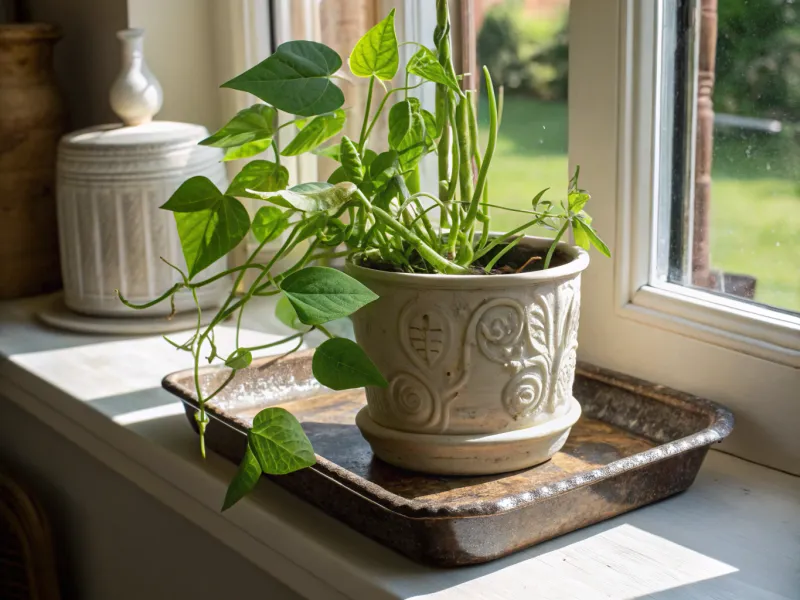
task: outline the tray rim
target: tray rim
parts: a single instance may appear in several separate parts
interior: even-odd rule
[[[498,500],[481,500],[456,506],[444,504],[435,508],[426,502],[402,497],[334,463],[323,456],[316,454],[317,463],[308,469],[387,511],[412,520],[447,520],[451,519],[491,517],[522,509],[580,488],[596,484],[621,474],[658,463],[678,455],[722,441],[733,430],[734,418],[730,410],[715,402],[584,362],[579,360],[576,369],[577,375],[632,392],[656,401],[696,413],[713,414],[713,420],[710,425],[692,434],[612,462],[604,466],[577,473],[565,479],[504,497],[503,506],[498,506]],[[177,382],[181,379],[191,378],[192,369],[184,369],[167,375],[162,380],[162,387],[182,400],[184,404],[197,409],[198,404],[191,389]],[[287,355],[272,355],[255,359],[249,368],[258,368],[280,360],[304,360],[313,355],[313,349]],[[213,404],[205,408],[211,417],[241,434],[246,436],[248,428],[243,422],[220,413]],[[200,369],[201,374],[226,369],[223,365],[211,365]]]

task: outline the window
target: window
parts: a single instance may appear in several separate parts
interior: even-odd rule
[[[748,108],[719,104],[719,113],[738,116],[734,121],[723,117],[712,130],[704,92],[708,91],[710,58],[701,51],[703,27],[714,25],[713,3],[699,0],[572,0],[570,9],[569,124],[570,166],[581,165],[582,184],[592,192],[594,224],[612,247],[612,261],[595,260],[583,278],[580,359],[720,401],[734,410],[738,425],[723,449],[758,462],[796,472],[800,463],[800,439],[795,435],[800,417],[800,317],[792,309],[792,294],[778,295],[776,281],[762,268],[771,261],[782,260],[788,285],[799,285],[797,250],[790,245],[800,237],[796,224],[798,205],[796,172],[771,161],[749,162],[750,179],[731,157],[743,162],[787,154],[770,148],[777,138],[741,127],[767,117]],[[782,227],[791,227],[786,234],[749,218],[737,229],[724,218],[734,218],[732,193],[749,194],[741,201],[746,210],[761,201],[765,219],[772,216],[765,203],[780,190],[791,191],[794,185],[793,203],[783,204]],[[737,32],[732,40],[721,42],[715,66],[735,72],[726,49],[746,42]],[[730,274],[755,277],[756,285],[752,300]],[[696,191],[710,179],[710,212],[702,213],[703,196]],[[745,3],[724,0],[718,4],[779,4],[789,11],[792,3],[769,0]],[[782,244],[768,250],[753,247],[762,237]],[[696,265],[722,276],[703,278]],[[701,226],[699,239],[693,239],[695,225]],[[748,263],[755,250],[763,257]],[[701,241],[709,251],[701,254]]]
[[[503,111],[498,143],[493,160],[490,184],[492,198],[511,208],[530,209],[530,201],[540,189],[551,188],[555,197],[566,189],[569,178],[567,150],[568,0],[476,0],[473,15],[477,63],[488,67],[496,86],[502,86],[504,90]],[[519,224],[519,214],[494,208],[492,212],[492,224],[498,230],[510,230]],[[485,141],[488,129],[486,101],[479,102],[480,132]]]
[[[658,129],[659,163],[656,266],[651,278],[652,284],[672,283],[761,304],[787,312],[800,313],[800,121],[797,109],[800,104],[800,10],[785,0],[721,1],[717,12],[697,0],[669,0],[662,5],[660,124]]]

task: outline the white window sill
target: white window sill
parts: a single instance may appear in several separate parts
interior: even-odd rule
[[[485,565],[449,570],[424,568],[366,538],[264,480],[254,495],[223,515],[218,510],[235,466],[212,453],[204,463],[198,454],[196,434],[189,428],[181,404],[159,387],[165,373],[190,366],[187,359],[156,336],[129,340],[58,332],[38,324],[34,315],[46,299],[0,303],[0,393],[168,506],[306,598],[341,598],[512,599],[534,597],[542,599],[703,598],[800,599],[797,559],[800,554],[800,479],[714,451],[710,452],[695,484],[684,494],[551,541]],[[255,337],[267,334],[249,331]]]

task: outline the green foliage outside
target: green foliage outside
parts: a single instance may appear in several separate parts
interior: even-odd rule
[[[721,0],[718,4],[718,31],[716,75],[714,101],[717,112],[777,119],[789,124],[800,122],[800,4],[795,0]],[[535,18],[524,12],[522,0],[508,0],[492,6],[487,12],[477,39],[479,62],[488,66],[496,83],[505,86],[507,94],[518,94],[549,101],[567,100],[568,50],[567,12],[552,18]],[[798,139],[800,132],[796,129],[792,134]]]
[[[716,110],[728,113],[776,119],[790,123],[800,123],[800,4],[795,0],[723,0],[718,3],[718,31],[716,76],[714,98]]]
[[[711,219],[711,268],[757,277],[756,301],[800,312],[800,4],[794,0],[723,0],[718,3],[718,43],[714,103],[716,112],[781,120],[783,131],[777,135],[732,128],[715,129]],[[539,187],[561,191],[567,178],[567,129],[566,104],[568,43],[565,14],[555,18],[535,19],[525,14],[521,1],[511,0],[492,6],[478,35],[479,60],[488,65],[496,81],[506,86],[506,100],[491,184],[493,195],[502,203],[523,207]],[[513,213],[497,211],[492,218],[503,229],[511,227],[518,221]]]
[[[493,5],[487,12],[477,38],[478,62],[488,67],[496,84],[504,86],[506,93],[511,95],[520,94],[543,100],[566,100],[568,61],[567,13],[548,19],[533,19],[524,12],[521,0],[510,0]]]
[[[711,218],[711,267],[732,273],[750,274],[757,277],[756,301],[800,312],[800,151],[789,137],[717,130],[715,138]],[[493,197],[503,205],[524,207],[539,188],[549,187],[556,192],[563,190],[568,177],[566,104],[546,103],[519,97],[506,98],[498,140],[491,184]],[[513,212],[495,211],[492,221],[503,230],[511,228],[520,221]],[[481,132],[484,136],[485,113],[481,111]]]

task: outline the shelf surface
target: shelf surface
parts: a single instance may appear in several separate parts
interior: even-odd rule
[[[35,314],[53,299],[39,298],[0,303],[0,402],[14,402],[95,457],[301,595],[309,598],[514,599],[560,600],[604,598],[800,600],[800,479],[711,450],[694,485],[681,495],[567,535],[494,562],[473,567],[443,570],[422,567],[366,538],[264,480],[254,494],[223,515],[218,510],[235,466],[212,453],[204,462],[199,455],[196,435],[187,424],[181,403],[159,387],[164,374],[191,366],[191,357],[172,348],[158,336],[130,338],[76,334],[52,329],[38,321]],[[288,332],[271,321],[272,307],[267,303],[253,308],[242,343],[262,344]],[[217,337],[218,346],[232,341],[233,328],[221,327]]]

